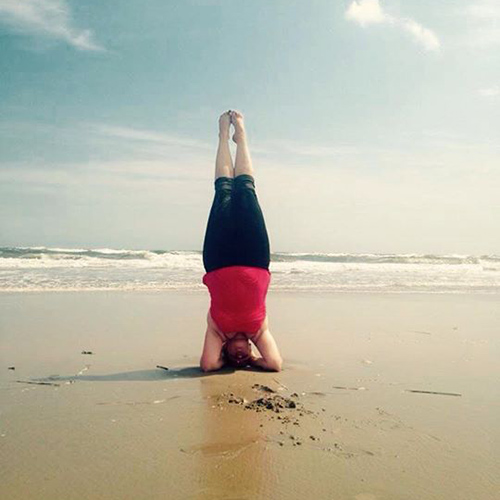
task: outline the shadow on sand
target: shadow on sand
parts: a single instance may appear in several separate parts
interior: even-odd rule
[[[214,372],[204,372],[197,366],[166,370],[160,368],[149,370],[142,370],[96,375],[79,375],[81,374],[66,376],[61,375],[31,379],[33,383],[54,383],[72,381],[110,382],[115,381],[162,381],[183,378],[198,378],[233,374],[236,370],[230,367],[226,367]],[[262,371],[260,370],[248,367],[243,371]]]

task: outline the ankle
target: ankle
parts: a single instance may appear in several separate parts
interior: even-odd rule
[[[225,133],[226,132],[219,132],[219,139],[221,142],[224,141],[229,141],[230,136],[229,132]]]
[[[245,143],[247,141],[247,137],[245,131],[246,130],[236,130],[233,136],[233,141],[239,144],[241,143]]]

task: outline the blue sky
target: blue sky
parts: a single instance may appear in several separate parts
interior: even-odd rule
[[[0,245],[136,248],[200,250],[212,199],[218,116],[226,109],[240,109],[245,116],[259,195],[270,235],[272,251],[289,251],[500,254],[500,183],[500,3],[495,0],[458,1],[412,0],[305,1],[289,0],[186,0],[181,2],[94,0],[0,0]]]

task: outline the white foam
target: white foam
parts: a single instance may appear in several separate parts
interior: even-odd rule
[[[414,292],[431,293],[500,293],[500,267],[500,257],[492,255],[475,256],[453,255],[442,256],[411,254],[329,254],[317,253],[273,254],[270,269],[273,275],[270,290],[295,291],[369,292],[400,293]],[[62,290],[67,291],[90,290],[206,290],[201,281],[204,270],[201,252],[191,251],[160,251],[99,248],[95,249],[74,249],[35,247],[0,248],[0,291],[25,291]]]
[[[70,253],[80,253],[88,251],[86,250],[88,249],[60,248],[49,248],[41,247],[44,249],[51,252]],[[35,247],[34,247],[33,249],[40,249]]]

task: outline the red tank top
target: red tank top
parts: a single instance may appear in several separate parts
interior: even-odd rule
[[[206,273],[203,277],[203,283],[207,286],[211,296],[210,314],[218,327],[224,333],[243,332],[247,334],[257,333],[265,318],[266,312],[265,300],[270,282],[271,274],[267,269],[247,266],[229,266]]]

